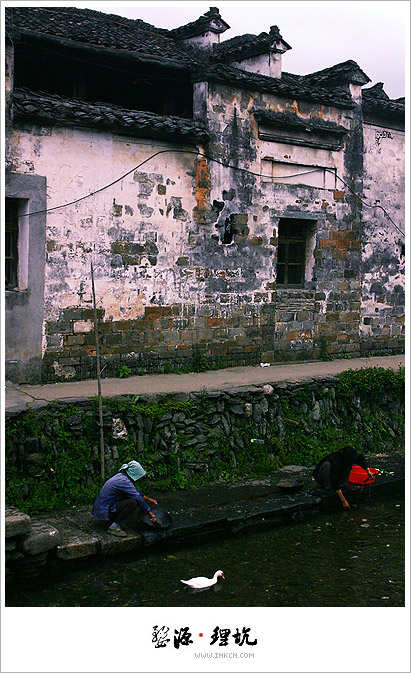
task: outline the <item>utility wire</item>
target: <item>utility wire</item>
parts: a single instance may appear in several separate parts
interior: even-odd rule
[[[137,170],[150,160],[162,154],[171,152],[176,153],[192,154],[201,157],[218,164],[226,168],[246,173],[261,178],[266,178],[271,180],[291,178],[313,173],[324,170],[331,173],[346,186],[353,195],[364,205],[371,208],[380,208],[390,220],[399,232],[404,236],[404,232],[395,223],[384,208],[378,204],[372,205],[365,202],[333,169],[320,167],[315,169],[294,174],[276,177],[274,176],[262,175],[249,169],[239,167],[230,165],[218,159],[209,156],[203,153],[190,150],[166,149],[152,154],[140,163],[121,176],[117,178],[108,184],[92,192],[70,202],[42,210],[31,213],[22,214],[20,217],[32,216],[46,213],[76,204],[109,188]]]
[[[377,204],[368,204],[357,194],[355,192],[346,182],[330,169],[324,168],[323,170],[332,172],[350,191],[361,203],[367,207],[372,208],[380,208],[389,219],[399,232],[403,235],[405,235],[405,232],[401,230],[401,229],[392,219],[386,210],[381,206]]]

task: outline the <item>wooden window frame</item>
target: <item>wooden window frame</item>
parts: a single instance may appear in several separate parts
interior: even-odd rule
[[[17,288],[19,284],[19,256],[18,252],[19,238],[19,200],[14,198],[6,198],[5,219],[5,290],[13,290]]]
[[[277,286],[281,288],[288,288],[293,289],[304,288],[305,284],[306,251],[307,233],[304,220],[283,218],[279,221],[278,236],[277,276],[278,279],[278,270],[279,266],[284,266],[284,275],[283,282],[277,282]],[[290,244],[301,244],[301,262],[293,262],[289,261],[290,253]],[[301,267],[301,283],[296,283],[289,282],[289,269],[292,267]],[[301,224],[303,233],[300,237],[290,233],[292,225]],[[284,261],[278,262],[280,244],[284,246]]]

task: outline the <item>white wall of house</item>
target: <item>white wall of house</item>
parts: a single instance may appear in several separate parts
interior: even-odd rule
[[[363,207],[363,220],[364,224],[362,318],[361,331],[365,338],[379,337],[388,343],[400,335],[404,336],[404,326],[405,256],[403,247],[405,240],[405,217],[405,133],[399,130],[374,124],[364,124],[364,198],[367,204],[380,207]]]
[[[52,209],[98,190],[130,171],[129,175],[110,187],[73,205],[53,210],[47,214],[47,246],[45,304],[45,321],[57,321],[60,310],[91,300],[90,261],[94,262],[97,293],[107,319],[132,320],[144,314],[144,306],[157,301],[172,304],[190,298],[190,292],[184,285],[176,261],[187,253],[190,228],[196,203],[194,194],[195,148],[187,146],[188,154],[182,152],[183,147],[88,130],[52,128],[47,131],[33,129],[29,132],[14,132],[10,149],[16,171],[47,175],[47,208]],[[131,263],[123,264],[119,242],[141,245],[141,254],[124,251]],[[139,170],[131,169],[147,159],[147,163]],[[162,154],[150,159],[157,151]]]

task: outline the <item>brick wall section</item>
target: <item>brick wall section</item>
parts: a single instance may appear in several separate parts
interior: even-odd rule
[[[146,307],[143,318],[130,321],[104,321],[101,309],[98,313],[98,327],[100,338],[100,352],[104,376],[117,376],[122,366],[126,364],[132,375],[159,371],[163,367],[181,368],[190,364],[197,349],[204,353],[211,363],[217,361],[224,365],[254,364],[260,361],[260,354],[264,347],[264,339],[274,328],[268,326],[274,319],[265,313],[259,318],[243,307],[236,312],[225,317],[216,315],[216,309],[211,306],[204,306],[195,311],[193,307],[174,306]],[[47,351],[44,357],[43,376],[44,381],[54,381],[63,378],[93,378],[96,374],[96,352],[94,326],[91,309],[78,309],[62,310],[59,322],[47,324]],[[84,332],[77,332],[79,324]]]
[[[266,361],[303,360],[313,353],[318,325],[315,316],[315,293],[311,291],[277,291],[264,293],[253,299],[257,303],[241,304],[236,307],[227,304],[223,315],[214,303],[196,308],[178,305],[146,308],[142,318],[131,321],[105,321],[102,310],[98,309],[98,325],[103,376],[117,376],[122,366],[126,364],[132,375],[160,371],[162,367],[181,368],[190,364],[196,350],[204,354],[211,364],[219,363],[224,366],[255,364]],[[47,324],[47,351],[44,358],[43,377],[44,381],[54,381],[63,378],[94,378],[96,370],[96,352],[93,313],[92,309],[73,308],[61,311],[59,322]]]

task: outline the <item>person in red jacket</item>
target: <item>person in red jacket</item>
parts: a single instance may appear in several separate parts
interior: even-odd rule
[[[344,508],[350,508],[349,504],[342,492],[342,487],[347,484],[350,474],[353,465],[358,465],[367,471],[369,478],[373,478],[370,468],[364,456],[358,455],[353,446],[347,445],[340,450],[330,454],[321,459],[315,468],[313,474],[314,479],[324,488],[328,490],[331,489],[335,490]]]
[[[124,537],[128,534],[121,528],[120,524],[125,522],[130,519],[137,506],[147,513],[152,522],[156,524],[156,516],[151,510],[150,505],[157,505],[157,501],[144,495],[141,491],[137,490],[135,483],[137,480],[145,476],[146,472],[137,461],[132,460],[128,463],[122,465],[118,473],[106,481],[95,500],[92,509],[92,514],[97,520],[109,522],[107,533],[120,537]]]

